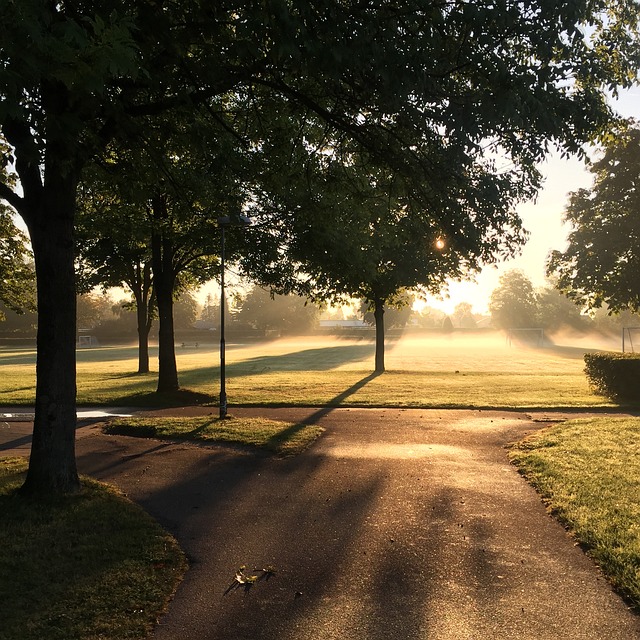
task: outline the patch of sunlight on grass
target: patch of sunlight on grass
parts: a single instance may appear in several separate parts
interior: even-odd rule
[[[108,423],[105,427],[106,433],[173,440],[183,440],[215,444],[230,444],[268,452],[283,456],[297,455],[311,445],[323,432],[322,427],[262,418],[246,418],[230,417],[222,419],[209,416],[199,417],[165,417],[119,418]]]
[[[617,589],[630,599],[636,608],[640,608],[640,418],[611,418],[607,417],[573,420],[542,431],[515,445],[511,453],[511,459],[528,481],[538,490],[560,521],[571,529],[577,540],[583,544]]]
[[[540,349],[508,347],[500,335],[408,335],[387,342],[387,372],[380,376],[371,376],[375,347],[369,338],[304,337],[257,343],[230,345],[227,350],[227,386],[233,403],[248,405],[331,405],[429,407],[488,407],[507,408],[619,406],[590,392],[583,371],[583,348],[551,347]],[[85,405],[164,406],[185,403],[216,404],[219,390],[218,346],[211,342],[192,349],[176,349],[180,385],[185,392],[170,397],[156,395],[157,371],[141,375],[137,374],[137,353],[134,346],[106,347],[78,350],[78,402]],[[34,350],[0,350],[0,360],[4,375],[0,377],[0,394],[5,405],[28,405],[33,403],[35,388]],[[156,367],[155,350],[152,357],[152,367]]]

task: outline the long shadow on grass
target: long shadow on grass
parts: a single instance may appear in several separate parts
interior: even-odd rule
[[[274,447],[288,440],[292,436],[307,426],[311,426],[316,424],[323,418],[336,408],[345,400],[381,374],[378,372],[374,372],[363,378],[328,402],[326,406],[321,408],[298,423],[294,424],[278,433],[278,434],[269,439],[268,443]]]
[[[369,343],[360,345],[347,345],[323,348],[307,349],[280,355],[260,356],[234,363],[227,362],[226,370],[228,378],[240,378],[246,376],[252,376],[275,371],[326,371],[347,363],[373,357],[375,345]],[[114,405],[157,406],[179,406],[185,404],[200,404],[214,400],[214,395],[183,390],[169,394],[158,394],[154,391],[144,390],[151,384],[155,387],[155,380],[124,374],[114,376],[122,381],[120,396],[109,401]],[[179,371],[179,377],[182,385],[193,388],[205,384],[210,386],[219,380],[219,366],[193,368]],[[332,403],[339,402],[339,395]],[[354,392],[346,391],[347,396]]]
[[[319,371],[331,369],[349,362],[358,361],[373,356],[376,346],[372,343],[358,345],[348,345],[310,349],[306,349],[290,353],[274,356],[260,356],[234,363],[227,363],[226,369],[230,376],[236,377],[264,373],[271,371]]]

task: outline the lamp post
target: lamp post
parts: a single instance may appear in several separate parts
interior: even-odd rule
[[[219,410],[219,418],[223,419],[227,417],[227,406],[225,358],[226,345],[225,342],[225,238],[225,229],[229,226],[248,226],[252,223],[248,217],[241,215],[233,219],[229,216],[224,216],[217,219],[218,225],[221,230],[221,256],[220,265],[221,269],[220,274],[221,295],[220,302],[220,389]]]

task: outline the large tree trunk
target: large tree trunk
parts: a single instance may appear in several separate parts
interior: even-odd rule
[[[384,300],[377,298],[374,303],[374,314],[376,334],[375,363],[375,373],[381,373],[385,371],[385,341],[384,318]]]
[[[137,305],[137,323],[138,345],[138,373],[141,374],[148,373],[150,369],[149,366],[149,351],[148,338],[150,330],[150,325],[148,321],[148,307]]]
[[[153,318],[152,309],[153,305],[152,298],[151,270],[149,263],[136,266],[134,281],[131,285],[136,305],[138,343],[138,374],[149,373],[149,349],[148,340]]]
[[[31,194],[25,189],[25,207],[20,211],[29,229],[36,267],[38,319],[35,414],[33,437],[28,472],[22,491],[31,494],[64,493],[76,491],[80,487],[75,457],[76,399],[76,300],[74,258],[73,225],[77,181],[75,175],[45,173],[46,181],[34,203],[30,198]]]
[[[154,284],[158,316],[159,373],[157,389],[157,393],[176,391],[179,387],[175,350],[175,345],[173,319],[173,296],[175,284],[175,277],[173,265],[173,247],[171,241],[165,237],[161,230],[152,232],[152,264],[154,276]],[[166,218],[166,203],[163,197],[154,199],[154,218],[161,220]]]
[[[156,275],[156,299],[158,310],[158,323],[159,370],[157,392],[168,392],[177,390],[179,386],[175,350],[173,319],[173,280],[167,277],[167,283]]]

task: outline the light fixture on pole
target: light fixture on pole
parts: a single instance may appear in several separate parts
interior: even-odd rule
[[[251,220],[246,216],[240,215],[233,218],[229,216],[218,217],[217,222],[221,230],[220,282],[221,287],[220,308],[221,312],[220,319],[220,387],[219,416],[222,420],[227,417],[226,373],[225,366],[225,351],[226,351],[225,338],[225,232],[227,226],[251,226]]]

